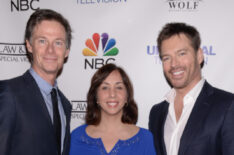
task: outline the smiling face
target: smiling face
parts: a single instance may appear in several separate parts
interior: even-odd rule
[[[161,55],[163,66],[163,68],[164,74],[172,86],[177,90],[184,90],[187,92],[191,89],[198,83],[201,78],[201,71],[200,64],[202,63],[203,59],[203,53],[201,49],[195,52],[193,48],[192,48],[190,40],[183,34],[178,34],[180,35],[175,35],[167,39],[162,42]]]
[[[29,52],[32,53],[33,57],[32,68],[44,79],[50,83],[51,83],[49,79],[48,80],[48,76],[52,77],[55,79],[59,71],[62,67],[64,62],[64,59],[68,56],[69,52],[69,51],[66,47],[66,33],[64,28],[59,22],[52,20],[45,20],[36,25],[35,27],[32,34],[31,40],[26,40],[26,45]]]
[[[120,71],[115,70],[111,72],[107,77],[101,84],[98,88],[97,91],[97,102],[101,108],[101,115],[103,116],[108,115],[110,116],[117,115],[121,117],[123,112],[123,108],[127,100],[127,95],[126,88],[124,84],[121,76],[119,72]]]

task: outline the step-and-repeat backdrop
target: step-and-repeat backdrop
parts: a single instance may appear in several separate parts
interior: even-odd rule
[[[72,111],[71,130],[83,123],[86,109],[86,95],[90,84],[90,80],[94,72],[104,64],[109,63],[115,63],[123,67],[129,75],[134,87],[135,96],[139,109],[139,119],[137,125],[148,128],[148,118],[151,107],[163,100],[164,96],[170,88],[167,84],[162,71],[162,66],[158,54],[156,40],[159,31],[165,23],[172,22],[185,22],[195,26],[201,34],[202,42],[202,48],[204,52],[205,60],[205,64],[202,72],[204,77],[213,85],[231,92],[234,92],[234,51],[234,22],[233,18],[234,12],[234,2],[230,0],[127,0],[1,0],[0,9],[0,80],[11,78],[23,74],[30,66],[25,54],[26,54],[24,43],[24,32],[27,21],[31,13],[40,8],[46,8],[53,9],[61,13],[69,20],[73,30],[73,37],[70,55],[68,61],[65,65],[62,74],[58,79],[59,87],[72,103]],[[114,56],[104,56],[104,49],[101,48],[101,42],[96,56],[85,56],[83,53],[87,47],[85,42],[89,39],[93,40],[94,34],[116,42],[114,46],[119,52]]]

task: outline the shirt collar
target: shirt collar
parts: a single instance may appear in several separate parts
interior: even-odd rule
[[[198,96],[199,95],[202,88],[205,82],[205,80],[203,77],[195,86],[195,87],[190,90],[185,96],[183,100],[188,99],[190,99],[194,101],[195,102]],[[175,95],[176,97],[176,92],[174,88],[172,88],[165,96],[165,100],[169,103],[174,103]],[[186,106],[186,103],[189,103],[187,102],[184,102],[184,106]]]
[[[53,86],[46,81],[42,78],[35,72],[33,68],[30,68],[29,71],[35,80],[41,91],[42,91],[46,94],[49,95],[52,89],[53,88],[57,89],[57,82],[56,80],[54,85],[55,86]]]

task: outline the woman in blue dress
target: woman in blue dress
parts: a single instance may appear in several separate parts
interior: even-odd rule
[[[70,155],[139,155],[156,155],[155,149],[153,143],[153,138],[151,133],[147,130],[136,126],[138,115],[138,109],[133,97],[133,87],[127,75],[123,69],[113,64],[106,64],[96,72],[92,78],[90,88],[87,95],[87,105],[86,124],[83,125],[77,128],[72,132],[71,139],[71,144]]]

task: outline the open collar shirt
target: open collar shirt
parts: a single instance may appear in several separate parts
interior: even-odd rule
[[[165,122],[164,133],[164,137],[166,148],[167,154],[170,155],[177,155],[178,153],[179,148],[180,144],[180,140],[189,117],[196,101],[198,96],[200,93],[205,81],[203,77],[195,86],[195,87],[186,94],[183,99],[183,104],[184,104],[183,108],[182,113],[177,123],[176,118],[174,107],[174,101],[176,94],[175,89],[171,89],[165,97],[167,102],[169,103],[169,108],[167,117]]]

